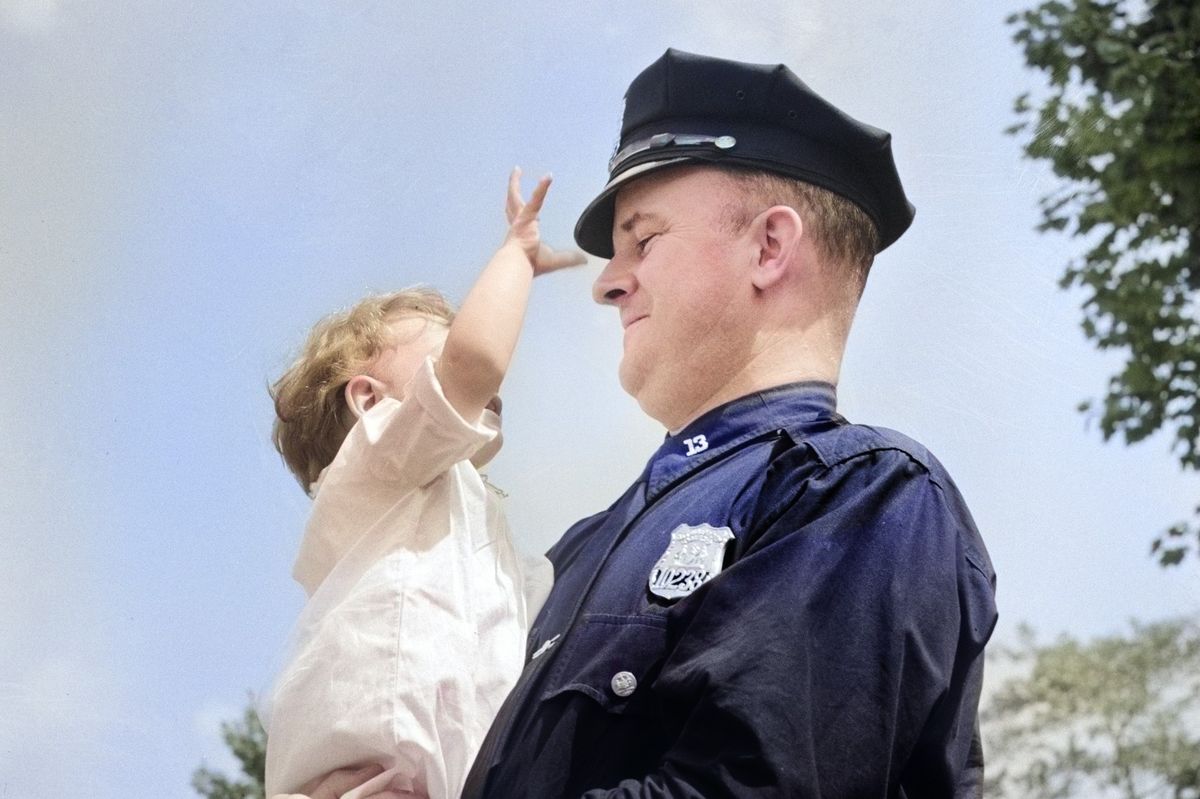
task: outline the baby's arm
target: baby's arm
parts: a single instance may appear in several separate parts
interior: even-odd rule
[[[585,256],[577,251],[556,252],[540,241],[538,216],[551,181],[549,176],[543,177],[534,189],[527,204],[522,200],[520,192],[520,169],[514,169],[509,179],[506,212],[510,227],[504,242],[486,266],[468,294],[450,328],[443,351],[435,365],[435,372],[447,400],[464,419],[475,420],[497,393],[508,368],[518,338],[534,276],[586,262]]]

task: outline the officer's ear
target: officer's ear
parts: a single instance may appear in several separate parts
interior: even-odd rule
[[[749,233],[755,248],[756,256],[752,265],[752,281],[755,288],[761,291],[769,289],[803,266],[798,256],[805,231],[804,224],[796,210],[787,205],[776,205],[760,213],[750,224]]]

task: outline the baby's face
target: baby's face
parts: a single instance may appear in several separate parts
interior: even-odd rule
[[[448,327],[441,322],[424,317],[406,317],[389,324],[393,337],[393,346],[383,351],[370,368],[370,374],[385,384],[387,396],[400,400],[404,399],[404,388],[428,355],[436,360],[440,355],[448,333]]]

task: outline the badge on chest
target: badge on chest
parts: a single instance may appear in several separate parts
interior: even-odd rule
[[[672,531],[670,544],[651,570],[649,578],[649,591],[662,599],[673,600],[687,596],[722,570],[725,547],[734,537],[729,527],[716,528],[708,524],[695,526],[683,524]]]

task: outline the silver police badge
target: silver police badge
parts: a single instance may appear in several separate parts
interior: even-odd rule
[[[725,546],[734,537],[729,527],[715,528],[708,524],[693,526],[684,524],[672,531],[670,544],[652,569],[649,578],[649,590],[655,595],[668,600],[674,600],[687,596],[697,588],[722,570]]]

